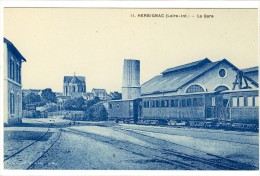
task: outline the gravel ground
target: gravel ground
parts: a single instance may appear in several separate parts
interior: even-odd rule
[[[19,127],[5,127],[4,132],[4,150],[5,160],[4,165],[6,169],[36,169],[75,170],[234,170],[258,170],[259,159],[258,138],[258,133],[248,132],[229,131],[202,129],[164,127],[117,124],[102,122],[97,123],[93,122],[82,122],[71,125],[70,121],[56,118],[50,119],[23,119],[24,124]]]

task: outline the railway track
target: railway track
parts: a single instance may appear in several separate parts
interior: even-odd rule
[[[168,164],[179,167],[183,170],[201,170],[206,168],[212,170],[239,170],[243,169],[250,170],[256,169],[255,167],[241,163],[211,154],[206,154],[211,156],[211,160],[207,160],[207,159],[186,154],[177,152],[173,150],[162,149],[155,145],[151,146],[142,146],[132,143],[128,141],[122,141],[107,137],[91,133],[85,132],[78,130],[65,128],[63,131],[74,134],[92,138],[92,139],[103,142],[108,143],[122,150],[130,152],[147,158],[151,158],[153,159],[148,159],[143,162],[158,162]],[[150,138],[146,138],[146,142],[150,142]],[[141,161],[136,161],[139,162]]]
[[[257,167],[244,163],[243,163],[223,157],[213,154],[200,150],[183,145],[182,145],[174,143],[173,144],[186,148],[205,154],[205,156],[209,156],[211,157],[210,159],[206,159],[201,157],[198,157],[193,155],[189,155],[184,153],[176,152],[175,150],[169,149],[158,149],[157,148],[158,152],[163,152],[166,154],[178,156],[182,158],[185,158],[191,161],[199,161],[199,162],[213,166],[217,166],[215,167],[219,169],[230,170],[254,170],[258,169]],[[164,140],[156,138],[143,134],[138,133],[138,132],[126,130],[127,129],[119,129],[120,131],[122,130],[124,130],[128,133],[127,134],[131,135],[131,133],[135,133],[135,137],[149,142],[153,141],[148,139],[154,139],[159,140],[163,142],[168,142]],[[171,142],[170,142],[168,143],[173,143]]]
[[[112,145],[122,150],[133,153],[133,154],[145,157],[151,157],[152,155],[146,156],[145,154],[139,153],[138,154],[138,150],[134,151],[126,147],[125,148],[125,143],[121,141],[113,139],[112,141],[111,138],[106,137],[97,135],[90,133],[84,132],[77,130],[71,129],[65,128],[67,129],[63,129],[63,132],[71,133],[73,134],[80,135],[85,137],[89,137],[97,141],[107,143]],[[171,160],[167,158],[158,156],[153,154],[154,159],[149,161],[155,162],[159,162],[172,165],[177,165],[181,167],[181,168],[190,169],[188,170],[192,169],[193,166],[183,162],[174,160]],[[138,147],[142,148],[144,148],[145,147],[139,146]],[[120,147],[117,146],[121,143]],[[136,162],[140,162],[142,161],[138,161]]]
[[[14,157],[20,153],[34,144],[39,141],[43,139],[47,134],[50,130],[49,128],[44,134],[29,144],[17,151],[9,156],[4,158],[4,162],[5,161],[13,157]]]
[[[35,140],[29,144],[23,147],[11,155],[4,158],[4,162],[5,168],[16,169],[30,169],[33,164],[41,158],[47,152],[51,149],[54,144],[58,141],[61,135],[61,130],[57,131],[58,135],[52,135],[56,132],[53,132],[49,127],[46,132]],[[48,134],[51,138],[45,141],[44,142],[45,138],[49,138]],[[51,140],[50,141],[50,142],[47,141]],[[40,149],[41,151],[38,150]]]
[[[27,170],[32,168],[35,164],[36,163],[51,149],[57,142],[60,138],[61,136],[62,130],[61,128],[59,134],[57,138],[47,149],[48,150],[46,150],[42,153],[40,157],[39,157],[26,168]]]
[[[217,141],[224,142],[234,143],[239,144],[243,144],[250,145],[258,147],[258,144],[251,144],[240,142],[238,142],[230,140],[223,140],[214,138],[212,139],[200,137],[185,135],[180,134],[166,133],[161,131],[159,132],[143,129],[139,129],[125,128],[121,128],[123,129],[133,131],[149,132],[159,134],[173,135],[186,137],[190,137],[198,139],[204,139]],[[244,135],[247,136],[249,135]],[[222,132],[221,134],[223,134]]]

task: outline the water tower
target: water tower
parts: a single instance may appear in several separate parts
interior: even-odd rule
[[[141,94],[140,79],[140,62],[139,60],[125,59],[124,62],[123,74],[122,93],[122,100],[139,98]]]

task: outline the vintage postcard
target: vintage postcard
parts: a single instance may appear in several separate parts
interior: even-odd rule
[[[153,175],[194,174],[189,171],[241,171],[253,175],[259,171],[259,110],[258,55],[259,51],[258,8],[130,8],[70,7],[3,7],[3,54],[2,71],[3,106],[1,107],[3,115],[3,172],[7,175],[15,175],[19,169],[20,174],[42,175],[90,174],[133,174],[146,175],[145,170]]]

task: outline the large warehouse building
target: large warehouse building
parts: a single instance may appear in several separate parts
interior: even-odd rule
[[[251,71],[250,74],[246,72],[245,74],[242,72],[235,66],[227,60],[225,59],[215,62],[213,62],[207,58],[205,59],[183,65],[167,69],[158,75],[146,82],[141,86],[141,97],[158,96],[164,96],[182,94],[187,93],[206,92],[210,92],[228,90],[233,90],[253,88],[258,88],[258,68],[250,69],[246,69],[247,71]]]

